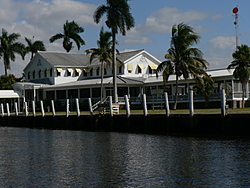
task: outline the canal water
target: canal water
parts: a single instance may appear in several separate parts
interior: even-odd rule
[[[246,139],[229,139],[167,136],[105,132],[91,132],[56,130],[43,130],[33,129],[0,127],[0,187],[101,187],[216,187],[250,187],[250,140]]]

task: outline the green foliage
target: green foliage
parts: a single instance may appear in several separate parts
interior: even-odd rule
[[[22,56],[23,59],[23,61],[26,54],[26,52],[25,45],[19,42],[16,42],[16,41],[21,35],[18,33],[13,33],[9,35],[8,36],[8,32],[4,29],[2,29],[2,34],[0,37],[0,56],[4,56],[3,57],[5,72],[6,77],[8,74],[7,70],[11,70],[10,61],[15,61],[15,54],[18,54]]]
[[[69,40],[72,39],[76,44],[79,51],[81,46],[81,45],[85,45],[85,41],[83,40],[79,34],[80,33],[84,32],[84,28],[78,25],[75,21],[70,22],[69,23],[67,19],[66,22],[63,27],[64,31],[63,35],[62,33],[60,33],[56,34],[49,39],[52,44],[55,40],[62,39],[63,39],[63,45],[64,49],[68,52],[73,49],[73,42]]]
[[[37,51],[46,51],[46,50],[45,46],[43,42],[38,40],[33,42],[32,40],[25,37],[25,41],[26,41],[28,46],[26,47],[26,51],[29,52],[31,52],[31,60],[36,52],[37,54]],[[33,37],[34,39],[34,36]]]
[[[246,87],[245,89],[246,84],[249,80],[250,76],[250,68],[249,70],[250,64],[250,48],[246,45],[240,45],[242,46],[237,46],[237,48],[235,52],[232,55],[234,59],[231,63],[227,68],[228,69],[236,68],[235,69],[233,73],[233,74],[235,78],[239,79],[239,80],[242,85],[242,106],[244,109],[244,101],[245,93]]]
[[[173,109],[176,109],[177,105],[178,95],[177,96],[178,90],[178,82],[180,75],[187,79],[191,76],[198,82],[202,82],[201,76],[206,74],[205,70],[208,66],[208,62],[203,58],[203,53],[197,48],[191,48],[191,46],[198,43],[200,38],[198,34],[193,31],[193,28],[183,23],[177,25],[173,25],[172,30],[172,35],[170,45],[170,47],[167,52],[168,52],[165,56],[166,61],[164,61],[158,66],[157,71],[157,77],[159,72],[163,72],[163,79],[164,85],[168,79],[171,74],[176,74],[176,88],[175,103]]]
[[[0,76],[0,90],[12,90],[13,88],[11,85],[17,82],[19,79],[17,78],[12,74],[8,75],[7,76],[5,75]]]
[[[214,80],[209,76],[203,76],[202,78],[202,82],[198,82],[193,88],[194,92],[200,95],[203,95],[205,98],[205,107],[209,107],[209,97],[212,93],[214,89]]]

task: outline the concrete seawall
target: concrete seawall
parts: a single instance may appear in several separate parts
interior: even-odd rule
[[[89,131],[112,131],[121,132],[144,133],[156,133],[161,134],[178,133],[201,134],[224,135],[250,135],[250,114],[227,114],[224,118],[219,114],[195,114],[192,118],[187,114],[173,114],[168,117],[164,114],[150,114],[146,116],[133,114],[127,119],[126,115],[121,114],[111,117],[108,115],[93,115],[95,116],[86,115],[76,116],[72,115],[68,117],[59,115],[55,116],[35,116],[37,117],[29,116],[9,116],[0,117],[0,126],[23,127],[33,128],[50,129],[82,130]]]

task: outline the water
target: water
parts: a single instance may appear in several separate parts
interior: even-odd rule
[[[58,130],[43,130],[19,128],[14,128],[0,127],[0,187],[115,187],[245,187],[250,187],[250,140],[232,139],[227,140],[198,138],[135,134],[96,132],[66,131]]]

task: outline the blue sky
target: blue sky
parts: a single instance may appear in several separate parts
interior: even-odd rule
[[[139,49],[144,49],[163,62],[164,55],[169,47],[171,26],[183,22],[191,26],[201,37],[200,43],[196,47],[200,48],[204,54],[204,58],[208,61],[210,65],[209,69],[213,69],[226,68],[232,60],[231,54],[234,52],[236,43],[234,20],[232,9],[237,5],[239,9],[239,20],[238,24],[239,44],[246,44],[250,46],[250,15],[249,13],[250,1],[242,0],[177,0],[173,1],[167,0],[156,0],[152,1],[146,0],[132,0],[128,2],[131,6],[131,13],[135,20],[135,27],[127,32],[126,36],[118,35],[119,44],[118,48],[120,52],[128,50]],[[78,52],[76,48],[72,51],[81,53],[85,50],[96,46],[96,41],[98,37],[100,29],[104,24],[105,19],[98,25],[93,22],[93,12],[99,5],[105,3],[105,0],[7,0],[1,0],[0,13],[0,24],[1,28],[5,28],[9,33],[17,32],[21,34],[20,41],[24,43],[24,37],[31,38],[34,36],[36,40],[43,40],[48,51],[64,51],[61,39],[53,43],[49,43],[49,38],[53,35],[62,31],[63,25],[67,19],[70,21],[74,20],[86,30],[81,35],[86,43]],[[23,69],[29,61],[30,57],[28,54],[23,62],[17,54],[16,62],[11,62],[11,73],[17,76],[21,76]],[[2,59],[0,59],[0,74],[4,74],[4,71]]]

